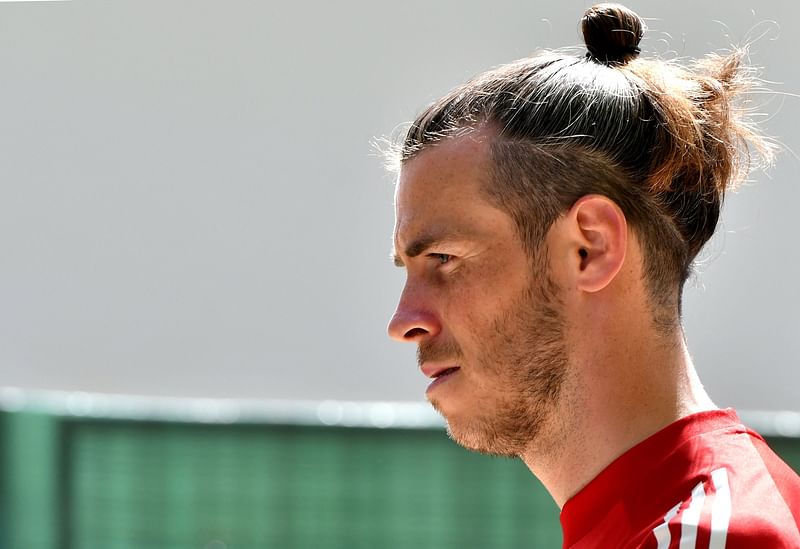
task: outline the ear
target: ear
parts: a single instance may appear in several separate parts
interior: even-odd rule
[[[625,215],[616,203],[603,195],[586,195],[578,200],[566,214],[567,244],[574,259],[570,264],[577,289],[588,292],[597,292],[607,287],[619,272],[625,260],[628,234]]]

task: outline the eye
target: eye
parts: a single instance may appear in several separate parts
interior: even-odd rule
[[[441,265],[443,265],[449,262],[452,258],[452,256],[448,254],[439,253],[431,254],[431,256]]]

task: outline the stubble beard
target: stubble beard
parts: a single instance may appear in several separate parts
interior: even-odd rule
[[[564,336],[565,328],[558,287],[549,276],[528,287],[510,309],[500,314],[489,329],[480,354],[471,366],[478,371],[488,380],[486,393],[476,396],[473,413],[466,417],[448,418],[437,401],[432,398],[431,403],[447,420],[449,436],[460,445],[470,450],[495,456],[512,457],[520,456],[533,445],[547,445],[543,432],[552,422],[562,392],[568,361]],[[418,355],[421,360],[442,356],[464,358],[461,349],[454,342],[438,348],[420,346]],[[487,404],[487,410],[481,410],[481,404]]]

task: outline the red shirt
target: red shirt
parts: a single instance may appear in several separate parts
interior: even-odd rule
[[[770,450],[761,436],[743,426],[735,412],[729,409],[704,412],[685,417],[661,430],[620,456],[563,506],[561,517],[565,548],[722,549],[800,548],[800,477]]]

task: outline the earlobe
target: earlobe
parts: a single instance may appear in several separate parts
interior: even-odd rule
[[[618,274],[625,260],[627,245],[627,222],[624,214],[617,204],[605,196],[597,195],[587,195],[578,200],[568,212],[572,235],[571,244],[578,259],[578,270],[574,274],[577,286],[580,290],[588,292],[597,292],[607,287]]]

